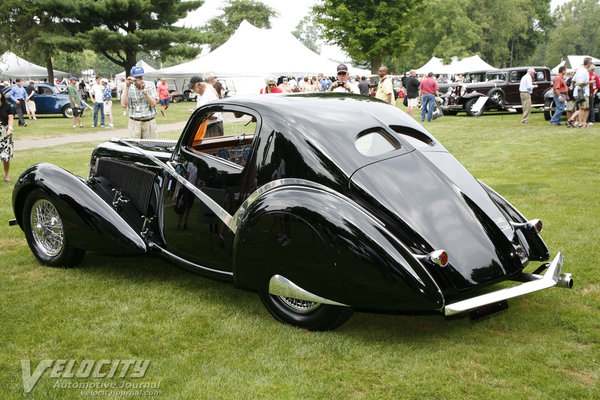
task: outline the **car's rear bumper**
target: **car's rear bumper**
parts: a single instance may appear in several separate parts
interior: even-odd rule
[[[573,283],[571,278],[571,274],[560,273],[564,262],[564,256],[559,252],[549,266],[544,275],[530,274],[523,273],[518,279],[526,282],[516,286],[502,289],[482,295],[463,300],[455,303],[449,304],[444,307],[444,315],[449,316],[468,311],[516,297],[555,286],[571,288]]]

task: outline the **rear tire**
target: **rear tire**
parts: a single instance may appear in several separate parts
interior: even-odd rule
[[[73,118],[73,111],[70,105],[66,105],[68,106],[64,106],[62,110],[62,113],[65,118]]]
[[[282,323],[313,331],[323,331],[332,330],[340,326],[352,316],[353,310],[349,307],[329,305],[269,294],[267,288],[259,294],[264,305],[276,320]]]
[[[86,251],[70,245],[67,232],[65,232],[62,219],[53,201],[47,193],[40,189],[36,189],[29,194],[26,199],[23,210],[23,228],[29,246],[32,252],[41,264],[53,267],[73,267],[79,264],[82,260]]]
[[[545,101],[544,108],[544,117],[546,121],[550,121],[550,120],[556,109],[553,99],[548,99]]]

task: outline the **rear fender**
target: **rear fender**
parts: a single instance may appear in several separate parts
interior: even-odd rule
[[[13,210],[19,226],[23,229],[23,208],[27,194],[36,189],[41,189],[49,195],[62,218],[65,231],[71,244],[77,248],[111,254],[141,254],[146,253],[147,249],[145,242],[119,215],[114,209],[100,198],[86,183],[83,179],[63,169],[51,164],[41,163],[32,166],[22,173],[15,185],[13,192]]]
[[[536,230],[532,227],[520,230],[522,233],[526,241],[529,248],[529,259],[537,261],[545,261],[549,259],[549,251],[545,243]],[[519,223],[524,223],[528,221],[514,206],[503,197],[483,182],[478,181],[491,198],[512,222]]]
[[[266,281],[276,274],[283,276],[302,288],[319,296],[360,309],[379,311],[430,311],[442,309],[444,298],[438,286],[420,262],[376,220],[349,199],[329,190],[296,185],[277,188],[265,193],[249,206],[246,213],[241,217],[234,245],[234,281],[237,286],[253,290],[263,290]],[[270,238],[272,225],[285,234]],[[278,258],[278,253],[283,253],[286,257]]]

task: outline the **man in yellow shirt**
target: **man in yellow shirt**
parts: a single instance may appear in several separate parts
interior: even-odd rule
[[[395,104],[395,99],[394,94],[392,78],[388,76],[388,68],[385,66],[381,66],[378,71],[380,79],[377,89],[376,98],[380,99],[391,104]]]

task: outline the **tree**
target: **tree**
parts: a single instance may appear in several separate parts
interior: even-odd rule
[[[547,65],[555,65],[559,63],[561,59],[571,54],[590,55],[596,55],[600,54],[600,42],[597,40],[600,35],[600,26],[598,22],[600,19],[600,4],[595,0],[572,0],[556,10],[555,15],[557,22],[556,27],[549,35],[549,39],[544,49],[545,53],[543,59]]]
[[[32,61],[46,66],[48,74],[49,82],[53,82],[54,78],[53,72],[54,68],[52,58],[56,50],[56,44],[48,39],[49,35],[58,32],[64,32],[64,28],[58,24],[46,13],[42,9],[36,1],[4,0],[0,4],[0,40],[7,44],[7,48],[18,54],[23,56]]]
[[[493,0],[472,0],[470,5],[466,11],[469,18],[481,28],[481,37],[477,50],[484,59],[495,66],[502,67],[524,65],[533,55],[537,46],[545,42],[549,31],[554,25],[554,20],[550,14],[550,0],[507,0],[500,2]]]
[[[47,40],[52,42],[69,51],[80,51],[84,49],[90,49],[100,54],[127,71],[136,64],[138,53],[157,51],[164,55],[180,55],[191,57],[197,55],[200,50],[197,45],[203,38],[195,29],[176,27],[174,23],[202,5],[204,1],[158,0],[29,0],[38,4],[45,14],[51,17],[54,22],[63,26],[67,33],[58,32],[47,36]]]
[[[500,2],[493,0],[457,0],[450,2],[443,0],[426,0],[418,25],[414,30],[414,37],[409,51],[404,56],[386,57],[385,62],[399,71],[404,71],[421,65],[434,56],[442,58],[449,63],[452,56],[462,57],[477,54],[489,63],[497,67],[523,65],[535,58],[536,47],[543,48],[555,19],[550,15],[549,0],[507,0]]]
[[[316,53],[320,53],[320,47],[318,44],[320,38],[319,33],[317,29],[312,23],[312,18],[309,16],[305,16],[298,24],[295,29],[291,33],[298,39],[308,48]]]
[[[481,29],[475,22],[470,19],[466,11],[470,4],[470,0],[457,0],[450,2],[446,0],[427,0],[417,26],[414,31],[414,38],[411,44],[410,50],[401,56],[394,57],[388,56],[384,57],[384,63],[397,72],[403,72],[424,64],[433,56],[444,59],[444,63],[450,63],[453,56],[460,57],[472,55],[480,42]]]
[[[423,0],[324,0],[322,4],[318,4],[313,7],[315,22],[320,28],[323,35],[328,41],[344,49],[354,60],[371,62],[371,73],[376,73],[385,56],[399,57],[410,49],[415,29],[418,25],[417,17],[422,10]]]
[[[277,16],[277,11],[264,4],[256,1],[248,0],[229,0],[220,9],[224,13],[208,21],[207,25],[200,30],[207,35],[206,42],[210,44],[211,51],[225,43],[238,28],[243,21],[246,20],[253,25],[259,28],[271,28],[270,18]]]

